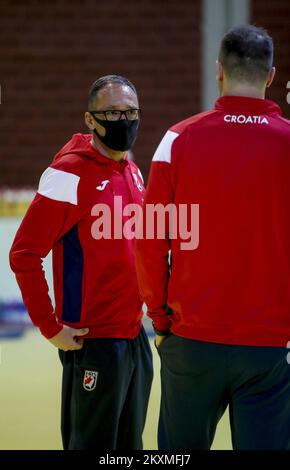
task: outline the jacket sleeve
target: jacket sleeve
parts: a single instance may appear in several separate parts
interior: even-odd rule
[[[173,142],[178,135],[174,132],[168,131],[161,142],[154,155],[151,166],[147,190],[145,196],[142,219],[143,237],[137,237],[135,245],[135,252],[137,272],[138,279],[141,295],[148,308],[148,315],[153,321],[153,326],[159,330],[169,330],[171,325],[170,316],[168,315],[167,302],[167,288],[169,277],[169,253],[170,247],[169,224],[169,213],[164,208],[170,211],[170,207],[174,200],[174,186],[172,174],[171,157],[171,149]],[[153,206],[155,206],[157,215],[154,219],[150,216]],[[158,225],[161,232],[157,233]],[[164,220],[164,230],[161,228]]]
[[[62,328],[55,317],[42,264],[42,259],[46,257],[58,240],[72,227],[76,224],[80,216],[80,210],[78,202],[78,196],[79,176],[59,169],[49,167],[43,174],[40,180],[38,191],[25,216],[16,234],[10,253],[10,265],[16,276],[17,281],[21,291],[24,303],[33,322],[47,339],[57,334]]]

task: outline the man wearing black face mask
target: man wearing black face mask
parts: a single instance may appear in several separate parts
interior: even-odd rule
[[[132,147],[136,139],[139,122],[140,109],[138,107],[138,100],[135,88],[132,84],[126,86],[113,82],[105,87],[101,86],[103,78],[93,84],[90,95],[89,104],[90,109],[85,115],[86,124],[94,133],[94,144],[99,151],[106,154],[115,160],[120,160],[124,158],[124,153]],[[98,88],[97,93],[98,99],[95,101],[96,87]],[[125,107],[121,109],[120,102],[124,103]]]
[[[29,314],[42,333],[59,351],[63,369],[62,404],[62,434],[64,449],[124,450],[142,448],[142,439],[152,378],[152,357],[147,337],[141,325],[142,307],[137,283],[134,258],[134,237],[127,237],[124,228],[128,219],[124,210],[129,203],[142,204],[144,188],[140,172],[134,163],[127,160],[127,152],[134,143],[139,125],[140,111],[135,86],[124,77],[112,75],[97,79],[90,89],[88,107],[84,117],[91,134],[77,134],[58,152],[49,168],[42,175],[37,193],[16,235],[10,254],[11,267],[15,273]],[[42,267],[42,259],[53,249],[55,309],[52,306]]]

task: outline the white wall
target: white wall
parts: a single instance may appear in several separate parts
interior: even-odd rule
[[[218,91],[215,76],[215,64],[218,54],[220,42],[224,34],[233,26],[241,24],[247,24],[250,19],[250,0],[203,0],[202,5],[202,108],[205,110],[212,108],[218,96]]]
[[[0,300],[10,301],[21,300],[21,295],[13,273],[10,268],[8,259],[10,247],[11,247],[15,234],[21,222],[21,218],[11,217],[0,217]],[[49,255],[44,262],[44,267],[51,292],[52,282],[52,278],[51,255]]]

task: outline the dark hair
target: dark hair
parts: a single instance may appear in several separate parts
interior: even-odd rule
[[[219,59],[229,77],[237,80],[257,83],[255,82],[265,81],[272,66],[273,60],[273,39],[268,35],[267,31],[262,28],[251,25],[244,25],[232,28],[223,38],[220,46]]]
[[[126,78],[122,76],[118,75],[108,75],[101,77],[98,79],[91,85],[88,96],[88,103],[89,109],[93,105],[99,91],[110,84],[116,84],[125,85],[131,88],[137,96],[137,92],[135,86]]]

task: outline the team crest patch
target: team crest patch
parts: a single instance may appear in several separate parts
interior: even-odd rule
[[[83,388],[88,391],[91,391],[95,389],[97,381],[97,377],[98,373],[95,371],[90,371],[86,370],[84,375],[83,384]]]
[[[143,188],[138,179],[138,178],[137,174],[133,173],[132,174],[134,179],[138,189],[139,189],[140,192],[143,192]]]

